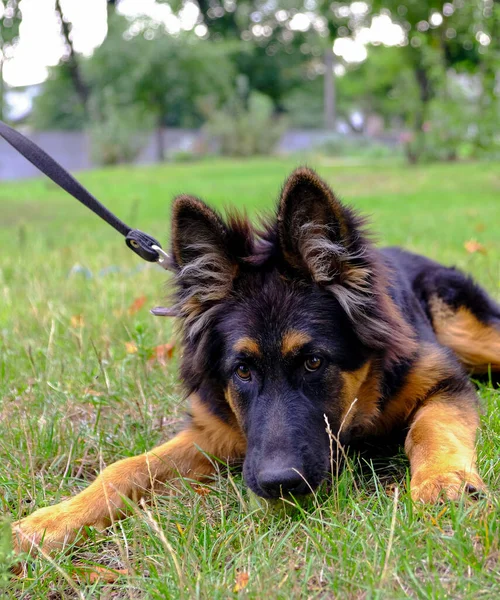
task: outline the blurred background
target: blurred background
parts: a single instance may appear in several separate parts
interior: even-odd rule
[[[66,167],[75,170],[120,163],[188,162],[210,155],[248,156],[312,152],[360,161],[387,158],[411,163],[500,157],[500,3],[493,0],[372,0],[351,2],[266,0],[4,0],[0,2],[0,118],[26,132]],[[20,178],[35,175],[35,170],[3,142],[0,146],[0,178]]]

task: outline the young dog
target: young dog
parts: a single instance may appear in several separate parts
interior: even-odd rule
[[[170,441],[142,455],[122,460],[107,467],[85,491],[55,506],[41,508],[13,526],[17,549],[29,550],[33,540],[49,551],[72,541],[84,526],[103,528],[123,513],[125,498],[137,500],[157,483],[181,476],[200,480],[215,472],[212,457],[229,462],[244,459],[243,472],[246,483],[257,495],[270,499],[284,494],[303,495],[315,489],[331,472],[330,440],[326,429],[340,433],[339,443],[345,445],[369,438],[402,436],[411,467],[411,496],[415,501],[436,502],[441,498],[456,499],[464,492],[475,494],[485,488],[476,466],[475,441],[478,418],[478,399],[467,374],[500,371],[500,308],[471,279],[458,271],[398,249],[375,249],[365,231],[362,220],[354,211],[340,203],[326,183],[311,170],[302,167],[291,174],[283,187],[276,216],[259,232],[245,219],[232,217],[225,221],[199,199],[182,195],[174,201],[172,225],[172,267],[175,271],[176,311],[182,327],[183,349],[181,376],[192,406],[188,426]]]

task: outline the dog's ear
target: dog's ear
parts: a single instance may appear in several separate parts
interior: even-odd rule
[[[172,258],[177,274],[180,308],[185,315],[190,312],[200,313],[204,304],[222,300],[230,292],[237,269],[237,264],[230,254],[229,250],[228,229],[221,217],[200,200],[190,196],[183,195],[174,199],[172,221]]]
[[[288,179],[283,188],[278,211],[278,227],[280,243],[285,261],[295,269],[308,275],[317,283],[331,290],[347,312],[351,314],[356,304],[364,303],[363,297],[368,290],[372,273],[369,257],[369,243],[364,237],[361,219],[350,209],[342,205],[328,185],[313,171],[307,168],[298,168]]]
[[[281,249],[286,262],[303,277],[310,278],[333,294],[349,316],[354,329],[363,343],[374,349],[384,349],[389,359],[397,361],[414,351],[415,345],[413,332],[399,312],[387,292],[388,276],[385,266],[365,233],[363,220],[351,209],[343,205],[324,181],[312,169],[300,168],[291,175],[284,185],[278,211],[278,231]]]

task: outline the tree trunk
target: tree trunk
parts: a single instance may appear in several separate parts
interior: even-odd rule
[[[425,150],[426,144],[424,126],[427,118],[429,103],[431,99],[432,95],[431,83],[425,68],[420,66],[416,66],[414,74],[419,90],[420,106],[416,112],[414,122],[414,140],[407,145],[407,157],[410,163],[414,164],[418,162]]]
[[[156,133],[156,144],[157,162],[165,162],[165,144],[163,132],[163,118],[160,114],[157,120]]]
[[[88,111],[89,90],[82,76],[80,66],[78,62],[70,35],[70,28],[68,22],[64,20],[64,16],[60,4],[60,0],[56,0],[55,8],[60,17],[63,36],[65,40],[66,44],[69,49],[69,56],[66,62],[73,85],[76,92],[81,101],[86,114]]]
[[[324,54],[324,65],[325,69],[324,78],[324,128],[331,131],[335,129],[336,115],[336,102],[334,70],[334,57],[333,50],[330,43]]]

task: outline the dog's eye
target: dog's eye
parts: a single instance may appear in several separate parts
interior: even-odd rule
[[[236,375],[242,380],[245,381],[249,381],[251,377],[251,373],[250,369],[247,365],[243,364],[241,364],[237,367],[236,371]]]
[[[307,371],[312,372],[316,371],[321,367],[322,363],[323,362],[321,358],[317,356],[312,356],[308,358],[304,361],[304,366]]]

